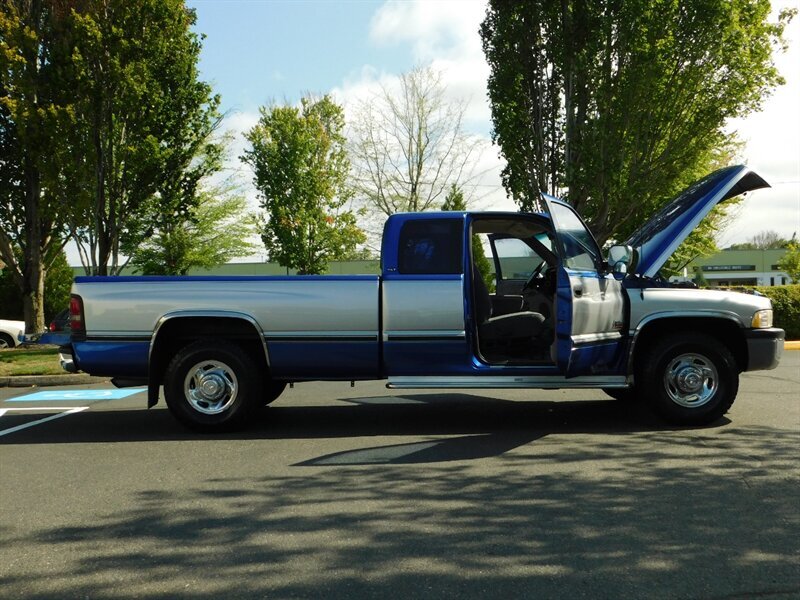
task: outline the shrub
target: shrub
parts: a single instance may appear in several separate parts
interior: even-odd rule
[[[771,299],[774,311],[774,323],[776,327],[783,328],[786,332],[786,339],[791,340],[800,340],[800,284],[795,285],[768,287],[760,287],[754,288],[760,293]]]

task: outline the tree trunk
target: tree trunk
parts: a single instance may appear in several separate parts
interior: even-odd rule
[[[25,201],[26,205],[25,218],[26,222],[25,243],[23,250],[23,286],[21,290],[23,298],[26,333],[34,333],[44,330],[43,296],[44,292],[44,274],[43,257],[41,244],[43,239],[41,223],[39,214],[41,198],[41,184],[38,170],[26,160],[25,177],[26,182]]]
[[[45,327],[44,318],[44,284],[45,272],[40,263],[37,265],[33,264],[31,268],[26,270],[23,293],[22,293],[25,328],[25,333],[35,333],[43,331]]]

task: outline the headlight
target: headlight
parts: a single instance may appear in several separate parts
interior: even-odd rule
[[[753,316],[751,326],[754,328],[768,328],[772,327],[773,323],[773,311],[770,309],[764,309],[756,312]]]

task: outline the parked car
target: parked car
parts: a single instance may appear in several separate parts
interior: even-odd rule
[[[21,321],[5,320],[0,320],[0,349],[11,348],[16,347],[19,343],[18,337],[25,331],[25,323]]]

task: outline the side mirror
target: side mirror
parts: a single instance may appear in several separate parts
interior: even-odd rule
[[[607,262],[609,269],[615,273],[622,274],[627,273],[629,268],[633,268],[634,251],[631,246],[623,245],[616,245],[608,248],[608,257]]]

